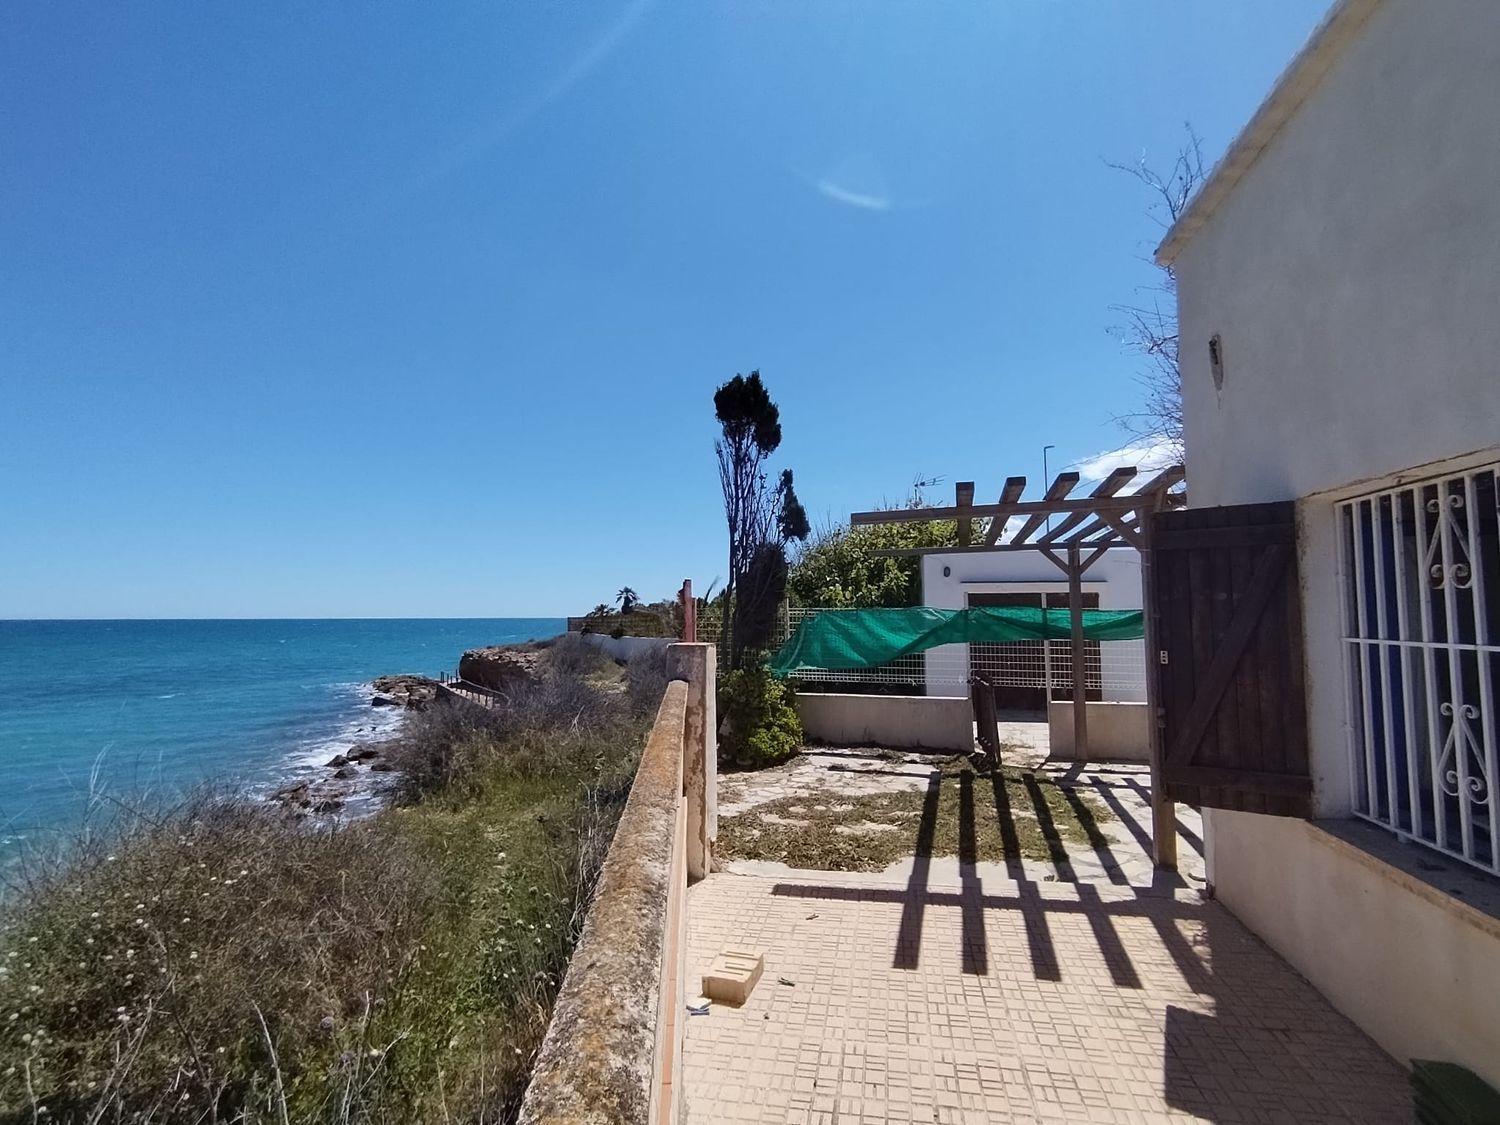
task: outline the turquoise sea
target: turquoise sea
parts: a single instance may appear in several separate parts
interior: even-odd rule
[[[563,619],[334,619],[326,620],[154,620],[48,621],[0,620],[0,857],[80,823],[91,791],[125,795],[147,789],[174,791],[207,780],[262,791],[357,740],[378,735],[400,721],[397,713],[370,705],[369,679],[392,673],[438,674],[455,668],[464,649],[548,637],[564,631]]]

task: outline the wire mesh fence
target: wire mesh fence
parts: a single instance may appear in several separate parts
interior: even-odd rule
[[[1054,699],[1071,698],[1073,680],[1070,644],[1065,641],[1030,641],[1000,644],[946,644],[871,668],[848,670],[806,669],[795,673],[792,679],[815,689],[836,690],[839,684],[848,689],[906,694],[965,695],[972,675],[982,674],[998,687],[1035,693],[1038,707],[1049,695]],[[1145,697],[1145,657],[1143,641],[1088,642],[1085,659],[1084,686],[1090,698],[1114,701],[1143,701]],[[720,666],[728,666],[728,641],[721,614],[716,609],[699,616],[698,640],[718,645]],[[829,608],[782,606],[770,653],[786,641],[801,623]]]

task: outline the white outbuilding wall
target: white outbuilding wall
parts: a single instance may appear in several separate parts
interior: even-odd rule
[[[1297,499],[1311,755],[1317,815],[1341,818],[1352,810],[1333,504],[1425,465],[1496,459],[1500,430],[1500,5],[1493,0],[1344,0],[1322,45],[1283,80],[1279,103],[1291,116],[1230,156],[1227,193],[1210,184],[1201,207],[1163,244],[1177,271],[1189,489],[1193,507]],[[1398,1058],[1426,1056],[1464,1063],[1500,1086],[1500,928],[1456,898],[1421,891],[1421,881],[1306,822],[1206,810],[1209,876],[1222,900]],[[1216,335],[1222,351],[1222,384],[1216,385],[1209,350]],[[1451,862],[1411,844],[1401,850],[1432,866]]]
[[[1062,571],[1037,551],[936,554],[923,557],[921,569],[922,605],[946,609],[967,608],[970,593],[1067,593],[1068,585]],[[1084,593],[1098,593],[1100,609],[1138,610],[1143,606],[1139,554],[1132,548],[1109,550],[1085,573]],[[1104,700],[1143,702],[1145,685],[1140,674],[1141,641],[1101,643],[1102,693]],[[969,674],[968,645],[946,645],[926,652],[927,694],[947,696],[966,693],[962,687]]]

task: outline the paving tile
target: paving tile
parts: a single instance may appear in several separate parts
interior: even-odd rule
[[[1111,836],[1115,875],[1070,855],[1077,883],[1026,872],[1020,884],[999,864],[948,873],[935,861],[925,886],[908,887],[908,868],[889,876],[784,870],[716,873],[689,890],[689,980],[725,948],[748,947],[765,953],[765,974],[742,1008],[715,1007],[686,1023],[684,1090],[689,1121],[904,1122],[1411,1122],[1404,1071],[1217,903],[1201,899],[1194,884],[1163,886],[1132,833]],[[736,802],[754,805],[756,777],[738,776]],[[1113,789],[1127,810],[1144,808],[1127,783]],[[1118,784],[1119,770],[1099,777]]]

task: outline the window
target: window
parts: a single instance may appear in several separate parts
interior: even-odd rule
[[[1354,770],[1356,811],[1362,816],[1486,870],[1500,874],[1500,799],[1496,798],[1500,687],[1500,516],[1497,510],[1497,464],[1390,489],[1338,505],[1350,750]]]

